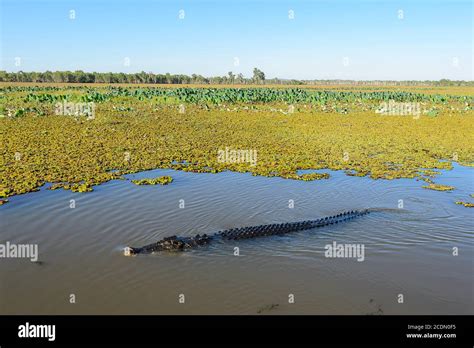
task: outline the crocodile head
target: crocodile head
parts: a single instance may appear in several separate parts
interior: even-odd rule
[[[137,254],[137,250],[135,248],[129,247],[128,246],[123,249],[125,257],[126,256],[132,256]]]
[[[182,251],[190,249],[199,246],[204,245],[210,243],[211,237],[205,234],[201,236],[199,235],[192,237],[179,237],[175,236],[167,237],[155,243],[139,248],[128,247],[124,248],[124,256],[130,256],[135,255],[141,253],[153,253],[163,251]]]

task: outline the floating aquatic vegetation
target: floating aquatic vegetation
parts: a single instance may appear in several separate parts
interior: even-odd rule
[[[308,181],[326,179],[327,179],[331,176],[327,173],[311,173],[307,174],[304,174],[300,175],[300,179],[298,180]]]
[[[8,197],[13,191],[12,189],[8,188],[4,188],[0,187],[0,197]]]
[[[70,190],[73,192],[89,192],[93,191],[92,184],[90,183],[75,183],[71,184],[65,183],[54,183],[47,189],[52,190],[56,190],[62,188],[66,190]]]
[[[368,172],[364,172],[364,171],[357,172],[349,170],[346,170],[345,173],[349,176],[364,177],[368,175]]]
[[[433,184],[435,183],[428,177],[421,177],[416,179],[418,182],[418,180],[422,180],[428,183]]]
[[[53,183],[50,189],[64,188],[76,192],[88,192],[94,186],[115,179],[122,179],[121,175],[159,168],[168,168],[201,173],[218,173],[226,170],[270,177],[277,176],[295,180],[310,180],[327,179],[329,174],[314,173],[299,175],[298,170],[341,170],[352,176],[365,176],[374,179],[414,178],[435,185],[430,178],[439,174],[435,169],[451,170],[454,153],[457,163],[472,167],[474,162],[474,143],[470,141],[474,132],[474,110],[465,108],[465,103],[473,104],[472,89],[454,89],[457,95],[449,95],[449,88],[426,91],[414,88],[404,91],[389,88],[377,90],[365,88],[346,90],[332,90],[287,88],[180,88],[92,87],[70,86],[12,87],[1,87],[3,110],[30,110],[19,117],[0,117],[0,198],[35,191],[46,183]],[[419,119],[403,116],[381,117],[373,112],[383,100],[406,102],[420,102],[426,109],[438,109],[437,117],[425,117],[421,115]],[[54,115],[54,103],[65,100],[72,102],[99,102],[94,120]],[[219,162],[217,151],[227,147],[238,149],[253,149],[259,153],[256,164]],[[351,111],[347,114],[337,113],[344,109]],[[21,154],[20,160],[14,159],[17,152]],[[45,113],[40,118],[35,110]],[[184,103],[184,109],[177,106]]]
[[[148,178],[137,180],[132,180],[133,183],[137,185],[155,185],[159,184],[162,185],[166,185],[172,182],[173,181],[172,177],[168,176],[160,176],[162,177],[152,178]]]
[[[64,187],[66,185],[62,183],[55,183],[51,185],[48,189],[51,190],[56,190]]]
[[[455,187],[446,185],[434,184],[430,184],[426,186],[421,186],[424,188],[439,191],[450,191],[455,189]]]
[[[427,177],[433,178],[437,175],[441,174],[441,172],[432,170],[420,170],[420,172],[422,175],[429,176]]]
[[[474,207],[474,203],[459,201],[454,202],[459,205],[463,205],[465,207]]]
[[[88,192],[93,191],[91,184],[85,183],[81,184],[74,184],[70,186],[70,190],[73,192]]]
[[[311,181],[318,180],[327,179],[331,176],[327,173],[309,173],[303,174],[289,173],[287,174],[282,174],[281,176],[286,179],[290,179],[306,181]]]
[[[474,167],[474,163],[463,162],[459,162],[459,164],[463,166]]]
[[[456,201],[455,203],[459,205],[463,205],[465,207],[474,207],[474,203],[461,201]],[[472,198],[474,198],[474,194],[472,194],[468,195]]]

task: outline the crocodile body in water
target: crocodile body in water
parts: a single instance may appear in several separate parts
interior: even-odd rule
[[[298,222],[264,225],[238,228],[234,228],[218,232],[212,235],[197,235],[193,237],[181,237],[175,236],[167,237],[157,242],[141,247],[126,247],[123,253],[127,256],[138,254],[144,254],[162,251],[183,251],[209,244],[211,242],[218,239],[229,240],[234,240],[247,239],[266,236],[278,235],[340,223],[369,213],[369,209],[364,210],[348,211],[340,214],[326,217],[315,220],[309,220]]]

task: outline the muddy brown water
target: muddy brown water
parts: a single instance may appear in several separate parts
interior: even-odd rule
[[[14,197],[0,209],[0,242],[38,244],[40,264],[24,259],[0,259],[0,314],[344,314],[473,314],[473,257],[474,253],[473,210],[454,204],[456,200],[470,200],[469,194],[474,193],[474,169],[456,166],[454,170],[445,172],[436,182],[456,186],[455,192],[440,192],[422,189],[423,182],[407,179],[386,181],[352,177],[336,172],[327,180],[304,182],[227,172],[216,174],[198,174],[167,170],[156,170],[126,176],[130,179],[171,175],[175,181],[167,186],[137,186],[128,181],[113,181],[99,186],[89,193],[46,190]],[[227,228],[312,219],[364,207],[390,208],[345,223],[286,235],[214,244],[188,252],[124,257],[121,249],[127,245],[140,246],[171,235],[187,236],[218,231]],[[325,246],[334,243],[364,245],[364,259],[361,263],[354,258],[329,258],[325,256]],[[239,247],[240,256],[234,256],[235,247]],[[453,256],[453,248],[459,248],[458,256]],[[75,208],[70,208],[70,199],[75,200]],[[399,294],[403,294],[403,303],[399,303]],[[76,303],[70,303],[72,293]]]

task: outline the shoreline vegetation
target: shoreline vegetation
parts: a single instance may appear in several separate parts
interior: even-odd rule
[[[193,172],[218,173],[225,170],[298,180],[315,180],[331,178],[327,173],[297,174],[301,170],[344,170],[347,175],[383,179],[409,178],[424,181],[431,190],[441,188],[433,181],[441,173],[435,169],[452,169],[452,161],[472,168],[474,161],[474,145],[471,140],[474,133],[474,88],[458,86],[421,88],[417,86],[375,88],[367,86],[287,86],[271,87],[267,85],[257,86],[165,86],[53,84],[29,83],[0,83],[0,166],[0,197],[4,203],[7,197],[37,190],[46,183],[52,183],[51,189],[63,188],[78,192],[90,192],[94,186],[113,179],[123,179],[123,175],[158,168],[167,168]],[[226,148],[258,152],[258,161],[254,164],[243,161],[219,161],[218,152]],[[94,115],[57,113],[57,104],[93,105]],[[382,105],[416,105],[419,115],[384,113]]]

